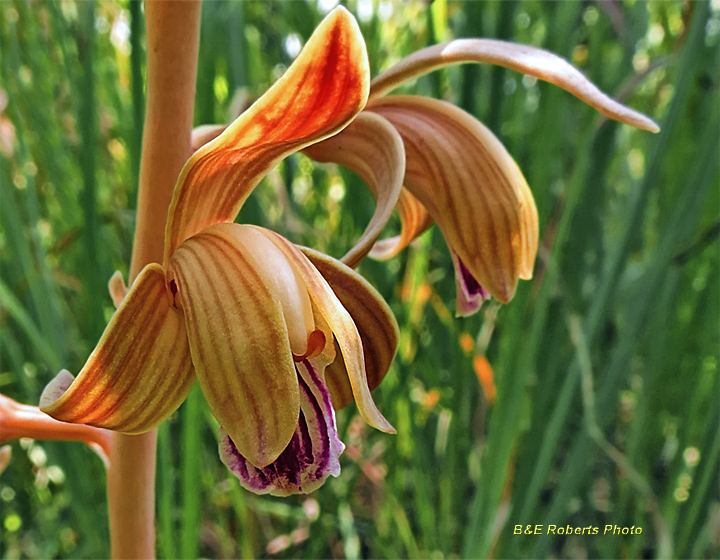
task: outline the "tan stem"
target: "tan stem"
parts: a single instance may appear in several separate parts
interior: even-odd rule
[[[147,101],[141,165],[137,221],[130,273],[131,283],[146,264],[162,261],[163,253],[164,224],[177,177],[191,150],[190,139],[192,124],[199,39],[200,2],[169,2],[153,0],[145,4],[148,60],[147,71]],[[108,474],[108,491],[112,558],[154,558],[154,491],[156,430],[140,436],[113,434],[113,459]]]

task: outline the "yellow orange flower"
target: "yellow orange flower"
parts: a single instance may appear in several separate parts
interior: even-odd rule
[[[351,122],[366,104],[369,88],[367,53],[355,20],[340,7],[322,22],[292,66],[268,92],[218,136],[193,154],[179,176],[167,218],[164,263],[147,265],[128,291],[117,276],[111,280],[111,294],[119,306],[92,355],[74,381],[64,372],[48,393],[57,398],[42,408],[56,419],[102,427],[131,434],[146,432],[166,419],[184,400],[196,379],[221,426],[220,455],[245,486],[255,491],[283,494],[310,490],[340,470],[337,458],[343,447],[337,436],[333,408],[356,398],[360,414],[372,425],[388,433],[394,430],[376,408],[370,393],[386,373],[397,346],[397,326],[386,304],[369,284],[347,266],[309,250],[302,250],[278,235],[262,228],[232,223],[247,196],[266,173],[284,157],[337,133]]]

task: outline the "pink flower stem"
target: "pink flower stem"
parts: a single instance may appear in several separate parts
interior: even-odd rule
[[[162,261],[165,220],[176,180],[183,165],[191,153],[191,136],[199,39],[200,1],[173,2],[152,0],[145,3],[147,38],[147,101],[141,163],[137,221],[130,273],[131,283],[146,264]],[[108,491],[112,558],[155,558],[154,493],[156,430],[146,434],[135,436],[113,433],[112,460],[108,475]]]
[[[72,424],[56,420],[39,410],[37,406],[21,404],[5,396],[0,394],[0,444],[19,438],[27,438],[53,440],[82,441],[91,446],[107,464],[111,454],[111,432],[103,429],[81,424]]]

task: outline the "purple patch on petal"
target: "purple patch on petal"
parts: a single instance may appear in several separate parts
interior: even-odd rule
[[[256,468],[241,455],[232,440],[221,427],[219,435],[219,450],[221,459],[231,471],[237,476],[244,487],[258,494],[288,495],[298,493],[308,493],[321,486],[329,475],[338,476],[340,472],[339,455],[344,451],[344,445],[338,438],[334,412],[329,392],[324,382],[323,376],[319,375],[308,359],[296,364],[301,401],[301,406],[297,428],[286,448],[274,462],[261,469]]]
[[[468,316],[473,314],[479,310],[483,302],[491,296],[477,280],[454,251],[451,251],[455,271],[456,287],[457,291],[456,312],[456,316]]]

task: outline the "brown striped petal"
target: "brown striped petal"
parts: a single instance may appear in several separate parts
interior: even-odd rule
[[[526,45],[490,39],[459,39],[453,41],[424,48],[407,57],[374,79],[371,85],[371,98],[373,99],[383,95],[405,82],[445,66],[459,63],[480,62],[496,64],[530,75],[558,86],[568,91],[608,117],[652,132],[659,132],[659,126],[650,118],[619,103],[606,95],[566,60],[550,52]]]
[[[404,187],[400,193],[397,206],[401,221],[401,235],[377,241],[368,255],[379,260],[386,260],[395,256],[409,244],[432,225],[433,220],[421,202]]]
[[[332,330],[339,349],[344,361],[354,396],[360,413],[367,423],[380,430],[390,433],[395,433],[394,429],[377,408],[371,396],[366,375],[362,340],[352,317],[339,300],[326,280],[305,255],[293,244],[281,236],[269,230],[262,229],[263,233],[279,247],[300,273],[306,283],[308,291],[315,307]]]
[[[389,369],[398,347],[399,331],[394,315],[382,297],[369,282],[350,268],[326,255],[308,248],[302,248],[303,252],[322,275],[344,307],[350,314],[360,335],[363,350],[367,383],[370,391],[379,385]],[[347,368],[340,352],[338,357],[326,370],[326,380],[333,398],[333,403],[336,409],[342,408],[352,401],[352,394],[346,390],[349,383]]]
[[[403,138],[407,157],[405,185],[425,207],[440,227],[450,248],[454,251],[477,282],[499,301],[506,302],[513,297],[519,276],[529,272],[537,250],[538,236],[536,210],[533,199],[520,170],[502,145],[489,130],[467,113],[447,102],[416,96],[391,96],[374,101],[371,109],[386,117],[397,129]]]
[[[365,105],[369,89],[369,70],[365,45],[356,22],[344,8],[340,7],[329,14],[312,35],[298,57],[283,76],[263,96],[228,127],[222,134],[199,149],[187,162],[180,174],[168,215],[165,245],[165,263],[184,240],[212,224],[233,221],[244,201],[261,178],[284,157],[337,132],[347,125]]]
[[[170,264],[169,275],[176,283],[180,304],[184,312],[192,357],[199,382],[212,412],[229,434],[241,454],[256,467],[261,468],[274,461],[288,444],[297,426],[300,405],[298,385],[288,331],[282,305],[269,285],[267,275],[251,251],[242,241],[242,232],[250,227],[233,224],[219,224],[208,228],[184,242],[174,254]]]
[[[158,425],[177,409],[189,392],[195,380],[182,313],[172,306],[162,269],[158,264],[152,264],[143,269],[107,327],[100,341],[83,368],[64,393],[53,402],[42,407],[42,411],[59,420],[92,425],[132,434],[145,432]]]
[[[405,168],[405,157],[402,140],[393,126],[377,114],[363,112],[347,127],[337,135],[305,149],[304,153],[319,162],[332,162],[345,166],[359,176],[367,185],[376,201],[376,211],[361,238],[342,260],[348,266],[355,267],[367,254],[380,235],[391,215],[400,195]]]

